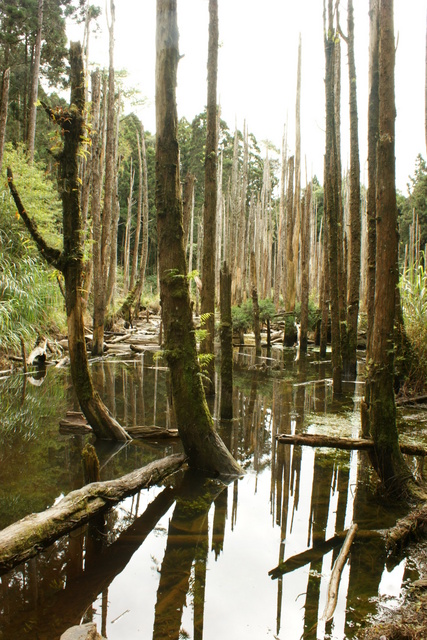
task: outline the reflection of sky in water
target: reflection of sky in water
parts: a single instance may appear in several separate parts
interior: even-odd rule
[[[280,631],[277,636],[278,586],[279,580],[272,580],[267,572],[278,564],[281,534],[279,525],[265,526],[272,519],[270,503],[271,482],[270,469],[266,470],[257,475],[250,471],[238,483],[238,505],[236,521],[231,522],[231,501],[233,486],[228,486],[228,513],[223,551],[215,562],[215,551],[209,550],[205,596],[203,640],[213,640],[243,637],[247,640],[278,637],[282,640],[297,640],[304,632],[305,604],[310,568],[309,564],[283,576],[280,625]],[[167,531],[173,511],[173,506],[134,555],[125,570],[110,585],[108,595],[109,604],[107,633],[109,640],[133,640],[152,637],[155,607],[161,567],[167,540]],[[290,496],[285,544],[285,559],[297,554],[310,547],[308,528],[315,456],[314,449],[303,447],[301,457],[300,494],[298,508],[293,512],[294,494]],[[337,606],[331,628],[325,633],[325,624],[321,619],[326,604],[327,592],[334,556],[331,550],[323,558],[318,609],[319,624],[315,633],[319,640],[327,637],[336,640],[345,639],[346,604],[350,573],[350,562],[346,563],[341,578]],[[398,596],[405,569],[404,561],[389,574],[385,569],[380,587],[380,596]],[[334,536],[339,494],[335,484],[331,487],[326,538]],[[180,627],[193,637],[193,610],[192,595],[187,593],[187,600]],[[354,483],[357,455],[352,455],[346,521],[351,516],[354,491],[349,490]],[[142,492],[139,514],[160,490],[154,489],[149,492]],[[212,506],[209,513],[209,549],[211,548],[213,516],[214,510]],[[97,602],[98,625],[100,629],[101,598]],[[130,509],[130,498],[122,508]]]

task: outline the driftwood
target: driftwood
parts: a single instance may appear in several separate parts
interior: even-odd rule
[[[166,429],[153,425],[151,426],[139,426],[127,427],[127,431],[133,438],[142,439],[140,438],[151,439],[162,439],[175,438],[179,437],[178,429]]]
[[[156,484],[180,468],[184,463],[186,459],[183,454],[175,454],[158,461],[153,462],[144,467],[115,480],[93,483],[71,492],[55,505],[41,513],[32,514],[11,525],[0,532],[0,574],[35,555],[41,550],[63,535],[86,523],[93,515],[106,510],[127,496],[133,494],[139,490]]]
[[[398,521],[386,534],[386,550],[390,553],[396,553],[408,543],[427,537],[427,504],[424,504],[423,506],[413,511]]]
[[[332,618],[337,602],[338,592],[340,577],[350,551],[351,546],[357,531],[358,526],[357,524],[353,524],[348,531],[346,538],[339,554],[334,564],[329,585],[327,603],[322,618],[323,620],[328,621]]]
[[[47,340],[45,339],[31,352],[27,359],[27,364],[30,366],[36,363],[41,363],[46,361],[47,355]]]
[[[60,640],[103,640],[103,637],[97,632],[97,628],[95,623],[88,623],[86,624],[74,626],[70,628],[61,635]]]
[[[345,438],[321,435],[313,434],[298,434],[294,435],[284,434],[280,434],[275,437],[279,443],[286,444],[295,444],[303,446],[337,448],[347,450],[369,450],[373,448],[374,444],[373,439],[355,438]],[[427,449],[421,446],[404,443],[400,443],[400,448],[403,454],[418,456],[427,456]]]

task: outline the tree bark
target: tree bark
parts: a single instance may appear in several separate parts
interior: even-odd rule
[[[261,343],[260,320],[258,297],[257,278],[256,269],[255,254],[252,250],[250,258],[251,287],[252,291],[253,326],[255,341],[256,355],[261,357]]]
[[[223,267],[220,273],[220,305],[221,323],[220,327],[221,349],[221,403],[220,414],[222,419],[232,419],[233,415],[233,405],[232,401],[233,395],[233,351],[232,336],[233,332],[232,327],[231,300],[231,274],[225,261]]]
[[[156,198],[159,257],[159,271],[165,355],[170,369],[173,399],[179,432],[190,466],[209,474],[240,475],[242,471],[217,434],[206,402],[198,364],[194,330],[187,278],[187,267],[183,241],[182,210],[179,175],[179,150],[177,136],[177,114],[175,89],[179,56],[178,47],[177,6],[176,0],[157,0],[156,67]]]
[[[334,68],[335,50],[335,31],[333,25],[332,0],[328,0],[328,21],[325,15],[325,54],[326,64],[325,79],[326,101],[326,139],[325,162],[325,182],[324,189],[325,209],[328,228],[328,253],[331,324],[332,358],[333,376],[333,390],[335,395],[340,395],[342,391],[342,369],[341,346],[340,314],[339,307],[339,270],[338,257],[339,253],[338,236],[339,213],[340,209],[339,202],[340,196],[339,187],[337,157],[337,138],[335,124]]]
[[[29,109],[29,117],[27,143],[30,162],[34,160],[36,126],[37,104],[40,62],[43,19],[44,0],[38,0],[37,30],[34,53],[32,80],[30,92]]]
[[[207,109],[207,130],[205,164],[205,191],[203,223],[204,221],[204,230],[201,303],[201,313],[205,318],[206,337],[200,345],[201,352],[207,354],[214,354],[215,320],[215,258],[216,236],[217,186],[217,84],[218,62],[218,0],[209,0],[209,13],[210,17],[209,28],[208,62],[207,66],[208,82]],[[209,395],[215,394],[215,361],[213,357],[207,365],[207,377],[204,382],[205,392]]]
[[[394,79],[395,50],[393,16],[393,0],[380,0],[379,9],[379,123],[376,216],[376,271],[374,321],[372,331],[371,360],[368,372],[368,381],[370,393],[368,410],[369,428],[375,444],[375,449],[372,462],[387,493],[398,496],[404,495],[407,489],[407,483],[411,475],[399,448],[394,390],[394,330],[396,303],[396,291],[398,283],[398,247],[397,212],[395,182],[395,112]]]
[[[7,527],[0,532],[0,571],[4,572],[35,555],[41,550],[63,535],[83,525],[94,515],[110,508],[125,497],[134,493],[143,488],[147,488],[158,483],[166,477],[179,469],[185,462],[185,454],[175,454],[151,463],[118,479],[92,483],[70,493],[59,502],[43,512],[32,514]]]
[[[301,210],[302,210],[301,231],[301,303],[300,326],[300,352],[307,353],[307,343],[309,307],[309,288],[310,266],[309,253],[310,255],[310,219],[312,202],[311,193],[311,184],[308,184],[306,188]]]
[[[358,131],[357,95],[354,47],[354,27],[353,0],[348,0],[348,38],[347,42],[348,52],[349,88],[350,128],[350,228],[349,267],[347,307],[346,340],[343,365],[347,376],[355,378],[357,370],[357,335],[359,304],[360,283],[361,229],[360,169]]]

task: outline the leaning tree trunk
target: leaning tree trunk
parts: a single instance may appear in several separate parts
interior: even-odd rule
[[[374,322],[372,331],[371,360],[368,373],[370,393],[368,410],[370,431],[374,441],[374,453],[372,461],[387,493],[401,496],[405,492],[410,474],[399,448],[394,390],[394,330],[396,303],[396,291],[398,283],[398,243],[395,177],[395,111],[394,78],[395,49],[393,19],[393,0],[379,0],[379,120],[376,217],[376,273]]]
[[[20,214],[46,260],[64,274],[69,351],[72,379],[75,392],[82,410],[97,437],[104,439],[126,440],[130,438],[126,432],[111,415],[93,386],[89,368],[85,340],[82,299],[83,259],[82,226],[80,213],[78,167],[78,152],[83,134],[84,112],[84,80],[81,48],[80,43],[70,43],[71,106],[67,109],[52,109],[46,108],[51,119],[59,125],[63,134],[63,149],[59,155],[60,188],[63,214],[63,252],[48,247],[38,232],[36,224],[27,214],[14,185],[11,171],[8,170],[9,186]]]
[[[214,355],[215,313],[215,259],[216,237],[217,185],[217,85],[218,57],[218,0],[209,0],[209,13],[210,17],[209,30],[208,63],[207,67],[208,79],[207,114],[207,130],[205,164],[205,174],[204,225],[203,260],[202,272],[201,313],[205,318],[205,326],[207,333],[200,346],[201,353]],[[207,394],[211,395],[215,393],[215,360],[213,356],[207,364],[207,368],[205,380],[205,389]]]
[[[190,466],[210,474],[238,475],[243,471],[229,452],[215,430],[205,397],[197,357],[196,345],[187,277],[187,267],[183,240],[182,207],[179,171],[179,150],[177,136],[176,80],[179,55],[178,47],[177,0],[157,0],[156,67],[156,196],[160,290],[164,336],[164,351],[170,370],[173,399],[179,432]]]

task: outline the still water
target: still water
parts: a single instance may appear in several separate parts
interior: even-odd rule
[[[369,462],[363,453],[277,444],[276,434],[305,432],[357,436],[359,432],[359,405],[364,386],[358,381],[346,384],[342,401],[333,400],[329,362],[320,362],[315,351],[295,362],[295,350],[274,350],[270,358],[256,362],[251,348],[235,354],[234,421],[216,424],[224,440],[246,471],[244,477],[226,486],[216,481],[205,481],[189,473],[180,473],[164,486],[145,490],[127,499],[108,514],[66,536],[34,558],[0,577],[0,640],[56,640],[69,626],[93,620],[108,640],[166,639],[231,640],[357,638],[360,625],[383,609],[397,607],[408,582],[419,576],[412,558],[386,559],[382,542],[368,534],[354,545],[341,577],[337,607],[330,623],[322,620],[332,567],[343,540],[338,535],[356,521],[362,533],[389,527],[401,513],[386,508],[375,496]],[[1,424],[0,429],[0,529],[29,513],[48,508],[68,492],[83,485],[80,450],[91,437],[61,434],[58,425],[68,410],[77,408],[67,371],[50,369],[38,379],[26,380],[19,374],[0,381]],[[102,361],[92,364],[94,380],[107,405],[125,426],[148,425],[175,427],[166,368],[148,352],[133,361]],[[152,442],[135,441],[126,445],[95,443],[101,467],[101,480],[117,477],[158,458],[180,451],[180,441]],[[414,435],[418,425],[408,419],[405,429]],[[218,399],[211,410],[217,416]]]

